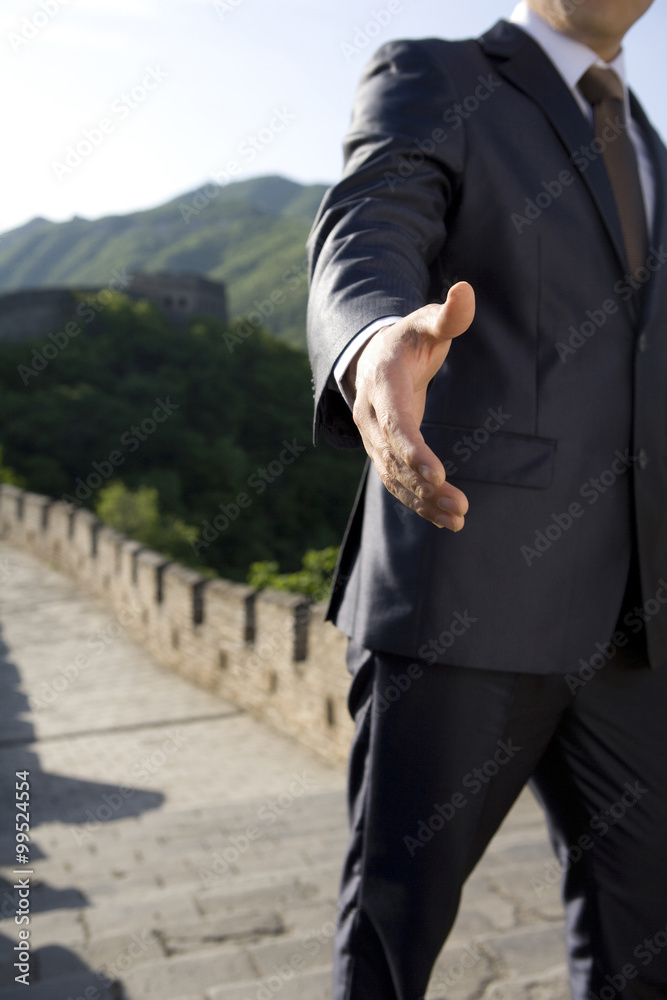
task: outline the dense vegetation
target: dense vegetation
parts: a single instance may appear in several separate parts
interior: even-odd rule
[[[132,302],[118,293],[108,293],[95,320],[84,326],[80,322],[40,341],[0,344],[0,466],[32,490],[98,509],[107,521],[150,533],[147,542],[193,565],[202,565],[234,579],[245,579],[252,562],[278,562],[283,573],[297,573],[307,549],[321,550],[339,543],[361,468],[361,455],[311,445],[312,403],[309,368],[305,354],[264,332],[199,318],[184,329],[172,329],[149,302]]]
[[[304,186],[280,177],[270,176],[226,184],[212,183],[150,210],[91,220],[76,217],[60,224],[39,217],[3,235],[0,245],[0,292],[31,287],[57,286],[74,287],[106,287],[115,272],[191,271],[226,283],[230,316],[246,314],[269,302],[272,291],[284,293],[279,309],[265,309],[265,327],[284,341],[305,346],[306,278],[304,243],[325,189],[323,185]]]

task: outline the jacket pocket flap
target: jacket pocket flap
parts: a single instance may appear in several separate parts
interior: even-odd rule
[[[447,474],[455,483],[460,478],[537,489],[546,489],[552,484],[557,440],[535,436],[498,431],[489,431],[482,427],[470,427],[424,422],[421,428],[426,442],[441,460]]]

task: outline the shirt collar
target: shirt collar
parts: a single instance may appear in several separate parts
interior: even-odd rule
[[[546,53],[583,109],[588,113],[590,108],[583,100],[577,88],[577,83],[585,72],[594,65],[612,69],[617,73],[623,84],[627,114],[629,115],[629,103],[627,85],[625,60],[623,50],[609,63],[605,62],[589,47],[561,33],[547,23],[544,19],[528,6],[525,0],[521,0],[514,9],[510,19],[534,39]]]

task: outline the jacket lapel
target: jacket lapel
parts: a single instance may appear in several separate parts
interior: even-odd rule
[[[539,105],[565,147],[573,165],[587,187],[616,252],[623,274],[627,269],[622,233],[611,185],[601,155],[586,161],[587,167],[583,171],[577,166],[578,154],[582,147],[590,146],[594,138],[594,132],[561,76],[538,44],[521,29],[505,21],[500,21],[488,32],[480,38],[480,43],[488,56],[494,60],[498,72]]]
[[[649,238],[649,247],[657,250],[662,255],[664,246],[667,242],[667,214],[666,210],[667,180],[667,154],[660,138],[647,117],[642,107],[631,91],[630,100],[632,117],[640,126],[654,170],[655,190],[655,213]],[[653,276],[648,285],[644,306],[644,316],[648,317],[654,312],[658,304],[656,296],[659,289],[665,290],[667,283],[653,280]]]

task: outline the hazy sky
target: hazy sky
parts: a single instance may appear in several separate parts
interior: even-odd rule
[[[0,83],[4,97],[4,196],[0,210],[0,232],[40,215],[59,221],[78,215],[91,218],[155,206],[217,176],[223,182],[235,162],[238,178],[276,172],[303,182],[332,182],[341,170],[340,142],[347,126],[356,83],[368,57],[385,39],[434,35],[453,38],[477,34],[513,10],[513,0],[401,0],[125,0],[9,0],[0,11]],[[629,35],[626,46],[631,82],[657,127],[667,136],[667,107],[661,75],[667,20],[665,0],[659,0]],[[84,152],[77,162],[67,150],[78,145]]]

